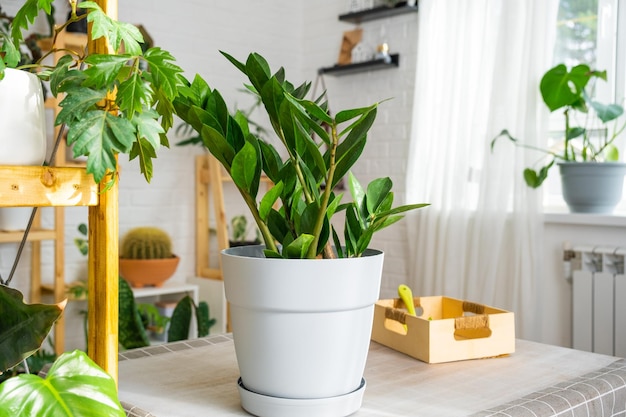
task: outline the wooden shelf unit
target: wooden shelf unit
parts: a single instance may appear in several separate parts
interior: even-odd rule
[[[52,204],[54,212],[54,226],[49,229],[41,229],[41,209],[37,213],[27,239],[31,246],[31,277],[29,303],[41,303],[43,293],[52,293],[55,304],[66,298],[64,236],[65,224],[63,203],[59,201],[60,205]],[[54,253],[53,267],[54,271],[52,284],[42,285],[41,260],[41,241],[53,241]],[[74,51],[84,50],[87,44],[87,34],[60,32],[56,45],[65,50]],[[55,322],[53,342],[56,354],[61,354],[65,349],[65,334],[64,317]],[[84,164],[67,159],[67,148],[65,139],[61,139],[56,155],[54,165],[58,167],[74,166],[78,167]],[[19,243],[23,238],[24,231],[0,231],[0,243]],[[53,112],[53,121],[61,110],[59,104],[62,98],[48,97],[45,102],[45,108]],[[13,179],[9,176],[14,174],[13,170],[1,170],[2,178],[8,181],[13,180],[12,186],[17,188],[24,187],[18,178]],[[39,47],[44,51],[52,49],[52,38],[39,40]],[[41,192],[45,190],[25,189],[21,193],[11,194],[14,198],[21,199],[25,196],[35,192]],[[52,58],[55,63],[66,53],[56,52]],[[54,126],[54,139],[58,136],[61,126]],[[29,169],[19,171],[30,177],[34,172]],[[39,204],[27,204],[22,201],[16,202],[22,206],[39,206]],[[70,196],[72,192],[66,189],[65,193]],[[45,175],[49,175],[49,171],[44,171]],[[41,181],[47,181],[42,176]]]
[[[92,360],[96,363],[116,381],[118,380],[118,282],[119,270],[118,266],[119,214],[118,201],[119,193],[117,181],[107,189],[101,184],[96,184],[83,167],[0,166],[0,207],[36,206],[47,207],[88,206],[89,220],[88,292],[94,296],[88,297],[88,353]],[[117,0],[95,0],[105,14],[117,18]],[[101,39],[89,44],[90,49],[98,53],[110,53],[110,47]],[[64,290],[65,285],[55,287],[55,293]]]
[[[199,277],[222,280],[221,260],[218,253],[229,247],[228,230],[228,224],[224,202],[224,183],[232,183],[232,180],[217,160],[210,154],[196,156],[196,275]],[[211,247],[209,215],[212,211],[214,216],[217,241],[216,249]],[[217,253],[219,268],[211,267],[210,253]],[[273,183],[265,176],[260,179],[269,188]]]

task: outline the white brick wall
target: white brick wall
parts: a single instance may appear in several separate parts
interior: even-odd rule
[[[337,59],[343,32],[354,29],[355,25],[339,21],[337,16],[347,11],[347,1],[327,0],[309,1],[277,0],[270,2],[199,0],[176,3],[168,0],[133,0],[119,3],[119,20],[144,25],[157,45],[173,53],[190,79],[196,73],[203,75],[213,87],[220,89],[228,103],[248,104],[246,96],[238,92],[244,76],[217,52],[223,50],[243,60],[249,52],[255,51],[265,55],[273,69],[284,66],[291,80],[297,83],[316,78],[318,68],[333,65]],[[382,104],[367,147],[354,172],[363,184],[379,176],[390,176],[395,184],[397,204],[402,203],[413,94],[416,48],[417,13],[364,23],[364,40],[372,44],[388,42],[391,53],[400,53],[400,68],[338,77],[325,75],[331,109],[336,110],[367,105],[389,98],[393,99]],[[171,149],[163,149],[154,163],[154,178],[148,186],[141,176],[135,161],[128,162],[126,157],[121,157],[120,205],[120,236],[131,227],[143,225],[159,225],[173,236],[175,250],[182,258],[174,280],[183,281],[194,275],[195,262],[194,243],[194,156],[203,152],[200,148],[176,147],[177,138],[171,137]],[[385,279],[401,280],[405,273],[402,226],[394,226],[376,237],[372,245],[386,252]],[[87,210],[83,208],[66,209],[66,278],[68,282],[86,276],[85,259],[74,247],[73,240],[78,234],[75,226],[87,220]],[[13,285],[25,291],[29,286],[30,262],[28,249],[24,256]],[[6,244],[0,246],[0,270],[4,277],[8,274],[16,245]],[[52,281],[52,244],[45,242],[43,255],[44,281]],[[383,285],[383,296],[395,295],[395,287]],[[8,10],[19,1],[11,0],[2,5]],[[230,195],[229,206],[236,206],[238,197]],[[243,212],[243,208],[233,207],[233,215]],[[82,336],[80,332],[69,339],[79,341]],[[63,4],[59,4],[59,16],[64,16]],[[50,223],[50,212],[44,216],[44,223]]]

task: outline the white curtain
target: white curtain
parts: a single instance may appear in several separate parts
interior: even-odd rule
[[[529,144],[543,143],[547,135],[547,113],[539,95],[538,86],[541,75],[551,66],[558,0],[420,0],[415,102],[407,174],[407,201],[412,202],[427,202],[432,204],[409,218],[408,234],[409,284],[417,295],[443,295],[465,299],[515,311],[518,336],[533,339],[538,337],[537,307],[541,298],[536,285],[541,278],[542,233],[541,190],[532,190],[525,185],[522,175],[523,168],[532,164],[536,155],[526,154],[503,138],[491,152],[490,141],[504,128]]]

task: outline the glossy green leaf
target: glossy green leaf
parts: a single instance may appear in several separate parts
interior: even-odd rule
[[[201,130],[201,134],[204,144],[211,153],[226,168],[227,172],[231,172],[231,166],[235,155],[235,151],[232,147],[220,133],[210,126],[204,125]]]
[[[233,57],[229,54],[223,51],[219,52],[224,56],[235,66],[242,72],[245,74],[246,72],[246,68],[245,63],[243,63]]]
[[[540,90],[545,103],[552,112],[565,106],[576,105],[580,100],[581,94],[588,82],[591,76],[590,68],[586,65],[578,65],[569,70],[562,64],[556,66],[544,74],[540,83]]]
[[[393,184],[389,176],[384,178],[379,178],[374,180],[368,184],[366,195],[366,201],[368,213],[377,213],[379,210],[380,205],[381,205],[391,191]]]
[[[366,201],[366,195],[365,191],[355,176],[351,172],[349,173],[348,182],[349,187],[356,209],[355,214],[358,214],[357,218],[362,228],[365,228],[365,222],[368,216]]]
[[[271,234],[277,241],[282,242],[285,240],[286,236],[290,234],[290,230],[289,225],[284,217],[275,209],[271,209],[268,215],[267,220],[267,224]]]
[[[48,372],[45,379],[35,375],[25,374],[9,379],[0,385],[0,417],[30,416],[45,417],[124,417],[126,414],[118,399],[116,383],[107,373],[100,368],[82,351],[76,350],[70,353],[64,353],[56,360]]]
[[[280,173],[283,166],[282,160],[279,154],[274,147],[270,144],[260,141],[259,143],[262,154],[263,168],[264,172],[270,180],[276,184],[281,181]]]
[[[280,181],[273,186],[267,191],[263,197],[259,206],[259,214],[262,220],[266,221],[269,214],[273,206],[280,197],[284,188],[284,184]]]
[[[323,109],[316,103],[309,100],[299,100],[294,97],[290,95],[286,95],[287,99],[292,102],[292,104],[302,108],[303,109],[302,113],[309,114],[315,118],[328,124],[332,124],[333,120],[331,116]]]
[[[258,187],[260,172],[260,168],[258,162],[258,157],[256,149],[250,142],[246,142],[242,149],[234,156],[231,169],[231,175],[234,182],[238,187],[247,191],[252,197],[256,197],[258,191]]]
[[[359,158],[365,146],[366,142],[367,141],[363,140],[356,143],[354,147],[342,158],[336,164],[335,173],[331,186],[333,189],[338,183],[349,171]]]
[[[246,73],[252,84],[257,90],[257,91],[261,91],[263,87],[268,81],[270,78],[270,74],[271,74],[269,66],[266,60],[260,55],[256,53],[253,53],[249,55],[245,65],[246,65]]]
[[[306,258],[308,250],[314,239],[313,235],[307,234],[303,234],[299,236],[285,248],[283,249],[286,254],[286,257],[290,259],[302,259]]]
[[[377,104],[370,106],[361,108],[346,110],[338,112],[335,117],[335,121],[339,124],[352,119],[363,115],[375,110],[377,108]]]
[[[35,304],[24,304],[22,294],[16,290],[0,284],[0,373],[15,366],[39,349],[54,323],[61,316],[66,302],[55,305]]]

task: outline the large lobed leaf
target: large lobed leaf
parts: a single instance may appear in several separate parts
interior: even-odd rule
[[[0,373],[15,366],[38,350],[54,323],[61,315],[65,305],[65,301],[56,305],[32,304],[25,304],[21,293],[14,289],[0,285]]]
[[[84,352],[76,350],[70,353],[65,353],[58,358],[50,369],[45,379],[35,375],[26,374],[11,378],[0,385],[0,417],[30,416],[45,417],[122,417],[126,415],[118,399],[115,381],[105,372],[96,365]]]

